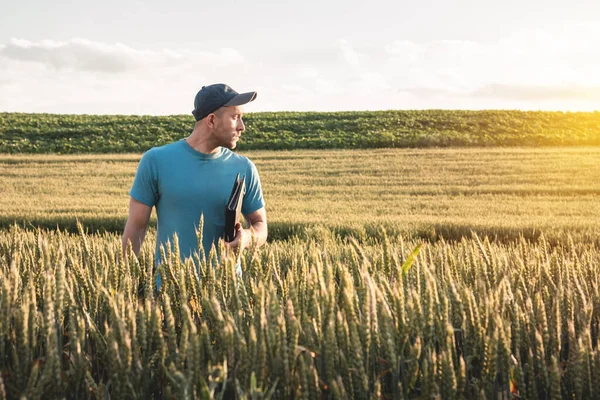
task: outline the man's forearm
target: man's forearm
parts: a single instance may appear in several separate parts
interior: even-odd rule
[[[138,201],[132,197],[130,198],[129,216],[123,232],[122,238],[123,256],[125,256],[130,241],[133,250],[136,256],[139,256],[140,250],[146,234],[150,217],[152,211],[152,207]]]
[[[132,249],[135,255],[138,256],[147,231],[147,229],[126,229],[122,237],[123,255],[125,257],[127,249],[130,241],[131,243]]]
[[[262,221],[252,224],[250,228],[250,232],[253,238],[253,243],[256,243],[256,246],[259,247],[266,243],[268,235],[268,231],[267,224]]]

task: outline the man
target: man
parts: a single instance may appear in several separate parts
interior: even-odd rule
[[[223,237],[225,226],[225,207],[237,174],[245,177],[246,190],[242,205],[242,213],[250,226],[247,230],[237,223],[235,238],[225,246],[234,251],[246,248],[254,241],[259,246],[266,242],[268,232],[265,206],[259,176],[255,166],[249,159],[232,152],[245,128],[243,121],[243,105],[256,99],[256,92],[238,93],[229,86],[220,83],[202,87],[195,97],[193,114],[196,121],[193,131],[188,137],[179,141],[149,150],[141,158],[130,194],[129,215],[122,238],[124,252],[130,241],[134,252],[138,255],[146,233],[152,208],[156,207],[158,221],[156,247],[156,260],[160,259],[160,246],[173,241],[173,235],[178,234],[181,260],[192,256],[201,244],[207,257],[212,246],[218,244],[218,240]],[[204,218],[202,244],[198,243],[196,231],[202,214]]]

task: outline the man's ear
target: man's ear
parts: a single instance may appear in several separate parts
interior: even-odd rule
[[[205,119],[207,127],[212,128],[214,128],[216,115],[212,113],[205,117]]]

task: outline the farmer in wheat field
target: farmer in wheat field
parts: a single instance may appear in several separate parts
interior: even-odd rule
[[[146,233],[152,208],[156,207],[157,221],[156,260],[160,260],[160,247],[173,242],[174,233],[178,235],[181,260],[191,257],[202,246],[206,256],[224,235],[225,223],[225,207],[237,174],[244,176],[246,189],[242,205],[242,212],[250,228],[244,229],[240,224],[236,224],[234,240],[226,244],[226,248],[236,251],[240,246],[242,251],[253,243],[259,246],[266,242],[268,232],[265,205],[258,173],[254,163],[247,158],[232,151],[245,128],[243,120],[243,105],[256,99],[256,92],[238,93],[226,84],[213,84],[202,88],[195,97],[193,115],[196,121],[193,131],[187,138],[163,146],[151,148],[141,158],[130,193],[129,215],[122,238],[124,252],[130,241],[134,252],[138,256]],[[202,243],[198,243],[197,232],[202,215],[203,221]]]

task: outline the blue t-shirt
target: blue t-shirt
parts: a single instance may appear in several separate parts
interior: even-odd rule
[[[204,217],[202,246],[207,257],[212,246],[224,235],[225,219],[225,208],[237,174],[245,175],[246,190],[242,205],[242,214],[246,215],[261,209],[265,205],[258,173],[254,163],[247,158],[222,147],[215,154],[206,154],[196,151],[183,139],[177,142],[150,149],[141,158],[130,194],[136,200],[150,207],[155,206],[157,214],[156,260],[160,260],[160,246],[169,242],[173,245],[173,235],[177,233],[182,261],[198,251],[197,231],[202,214]]]

